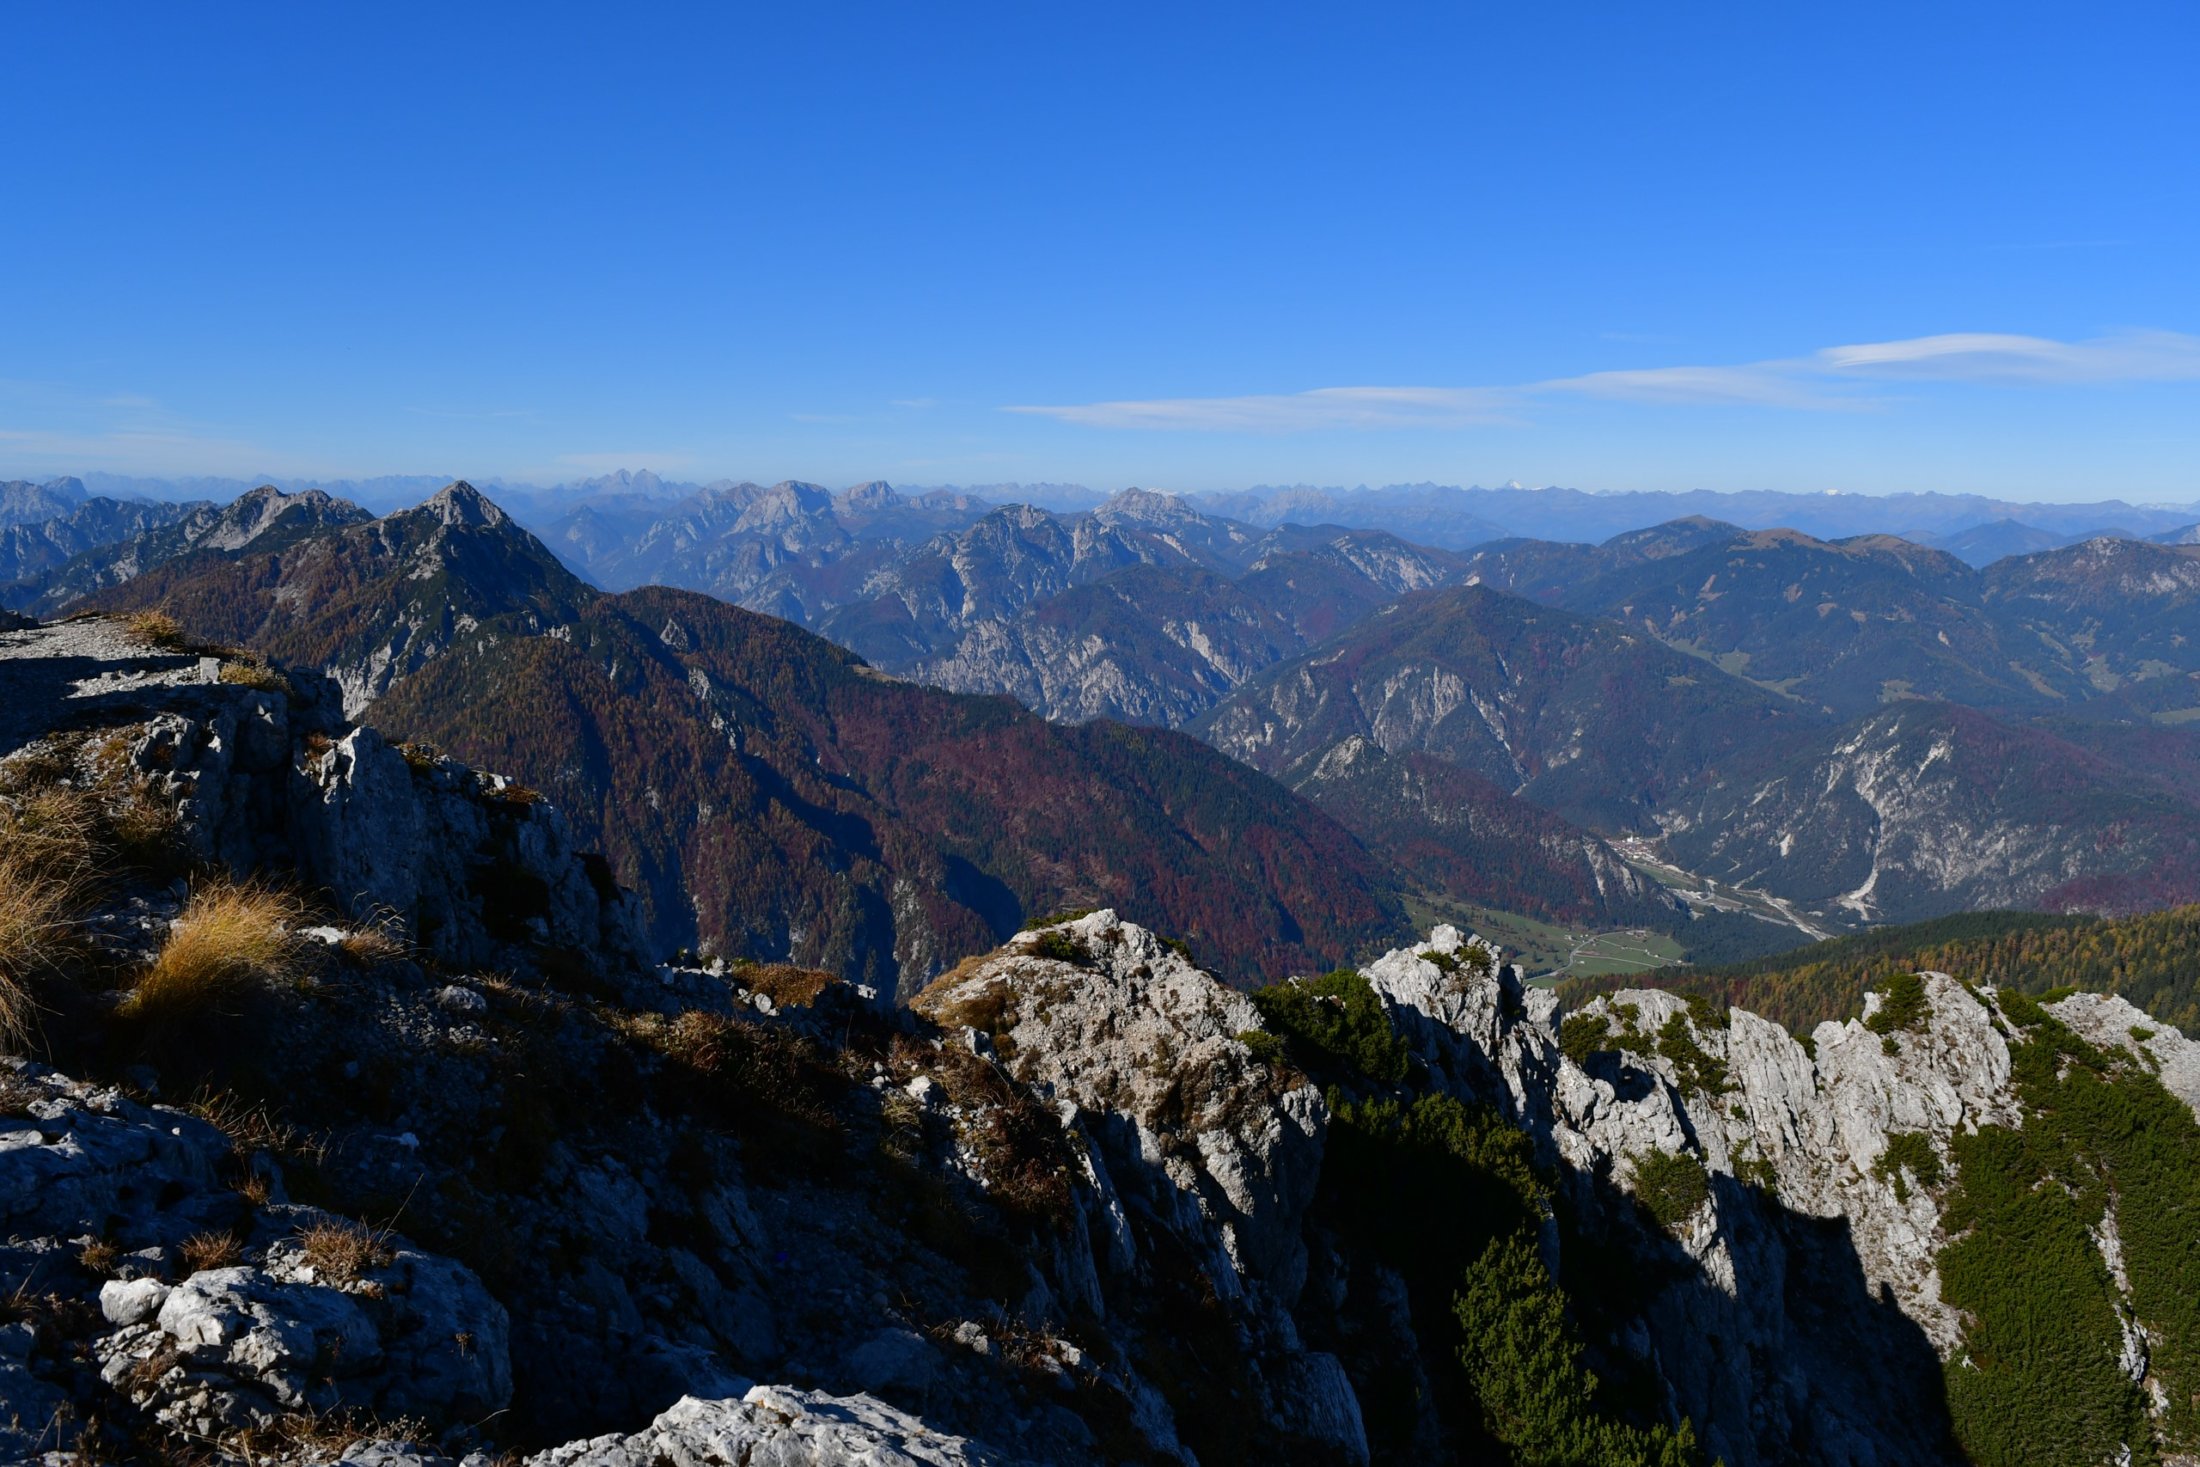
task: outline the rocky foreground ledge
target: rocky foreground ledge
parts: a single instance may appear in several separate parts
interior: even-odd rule
[[[1212,979],[1167,940],[1105,910],[1037,924],[891,1011],[820,974],[769,965],[654,966],[639,955],[625,898],[525,791],[346,723],[309,688],[104,622],[0,633],[0,850],[17,892],[45,892],[47,924],[0,951],[0,973],[26,996],[0,1096],[0,1462],[707,1464],[1499,1461],[1539,1440],[1584,1461],[1921,1463],[1953,1460],[1947,1379],[1966,1380],[1981,1319],[1946,1297],[1961,1155],[1979,1136],[2040,1126],[2039,1088],[2081,1068],[2190,1112],[2200,1100],[2200,1048],[2113,998],[2072,994],[2048,1005],[1937,973],[1906,979],[1803,1040],[1753,1016],[1637,991],[1563,1013],[1478,940],[1447,927],[1349,972],[1245,995]],[[2123,1389],[2122,1443],[2176,1440],[2183,1344],[2152,1317],[2143,1239],[2107,1205],[2077,1235],[2116,1312],[2101,1389]],[[1543,1396],[1509,1395],[1520,1319],[1544,1321]]]

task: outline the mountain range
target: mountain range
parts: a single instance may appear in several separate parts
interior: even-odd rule
[[[1395,931],[1401,919],[1382,864],[1321,812],[1186,736],[1104,723],[1059,728],[1000,698],[966,697],[892,679],[794,625],[693,593],[654,587],[616,595],[591,588],[470,486],[452,485],[415,509],[376,519],[265,491],[246,519],[269,527],[241,543],[193,548],[78,604],[86,609],[162,608],[195,634],[323,672],[341,688],[345,709],[479,763],[496,764],[552,795],[643,899],[656,942],[808,962],[887,989],[908,988],[1049,910],[1108,902],[1143,912],[1202,951],[1238,954],[1247,977],[1336,962]],[[289,533],[301,517],[321,522],[310,534]]]
[[[1401,902],[1486,906],[1563,923],[1662,929],[1689,941],[1690,913],[1755,911],[1764,943],[1989,904],[2124,911],[2200,895],[2200,750],[2200,547],[2098,537],[1974,568],[1952,552],[1879,533],[1833,540],[1692,516],[1586,543],[1505,538],[1462,552],[1415,544],[1385,530],[1238,520],[1179,497],[1130,490],[1074,514],[886,486],[722,485],[701,492],[625,475],[539,538],[467,485],[383,518],[325,494],[261,489],[44,567],[0,595],[24,612],[163,607],[197,633],[323,671],[340,685],[347,711],[513,770],[580,817],[649,904],[658,939],[816,961],[883,987],[906,986],[1048,907],[1112,903],[1200,945],[1229,947],[1255,976],[1337,959],[1397,930]],[[1065,846],[996,789],[1022,780],[1112,813]],[[927,751],[912,762],[874,729],[900,728]],[[729,847],[714,820],[778,833]],[[993,774],[948,794],[952,774],[974,759]],[[874,834],[887,825],[922,838],[889,851]]]

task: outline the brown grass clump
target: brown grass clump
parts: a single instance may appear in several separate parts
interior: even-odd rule
[[[356,1281],[374,1269],[386,1266],[394,1259],[394,1251],[389,1245],[387,1231],[376,1231],[352,1220],[333,1219],[309,1224],[297,1236],[304,1259],[325,1278],[338,1282]]]
[[[398,744],[398,751],[410,768],[417,773],[432,773],[442,762],[443,756],[437,745],[424,741],[413,740]]]
[[[960,1111],[957,1130],[978,1165],[987,1194],[1005,1213],[1039,1227],[1064,1228],[1074,1205],[1071,1186],[1073,1163],[1060,1121],[993,1064],[954,1043],[947,1043],[931,1056],[933,1074]]]
[[[83,736],[46,745],[25,757],[11,760],[0,774],[0,842],[32,857],[56,876],[91,876],[110,864],[109,858],[160,874],[181,869],[180,823],[175,807],[129,764],[130,736],[126,731],[112,733],[95,747]]]
[[[202,1271],[233,1266],[243,1260],[243,1244],[234,1234],[227,1232],[204,1232],[185,1239],[179,1248],[179,1256],[186,1276]]]
[[[0,1068],[0,1115],[11,1116],[29,1115],[33,1104],[47,1096],[45,1088],[14,1073]]]
[[[412,949],[404,934],[402,918],[393,911],[381,910],[360,926],[348,932],[338,943],[339,950],[350,960],[362,967],[372,967],[410,957]]]
[[[184,1108],[225,1135],[240,1155],[263,1151],[292,1166],[316,1167],[327,1158],[327,1139],[297,1127],[262,1104],[249,1102],[228,1091],[201,1090]]]
[[[519,807],[528,807],[543,803],[547,799],[541,792],[528,785],[512,780],[504,780],[497,783],[484,778],[480,783],[480,795],[486,800]]]
[[[52,879],[73,882],[90,875],[96,864],[96,846],[102,814],[99,801],[88,792],[60,784],[27,790],[0,809],[0,840],[8,854]]]
[[[223,662],[219,672],[220,682],[291,697],[295,692],[294,687],[286,676],[270,663],[257,657],[249,656]]]
[[[180,872],[185,865],[181,820],[174,805],[143,788],[133,789],[106,810],[107,829],[117,857],[130,866],[157,873]]]
[[[987,954],[964,958],[957,966],[933,981],[909,1003],[912,1010],[942,1026],[969,1028],[994,1036],[1014,1027],[1017,992],[1015,984],[1004,974],[996,975],[981,985],[968,982],[994,955]]]
[[[94,1238],[79,1250],[79,1262],[88,1271],[98,1276],[111,1278],[116,1275],[121,1256],[120,1249],[113,1241],[103,1238]]]
[[[752,992],[764,994],[776,1006],[805,1006],[811,1004],[835,979],[831,974],[782,963],[741,966],[732,976]]]
[[[159,611],[143,611],[126,617],[123,623],[127,630],[144,642],[160,650],[180,653],[194,650],[191,641],[180,624],[174,617]]]
[[[241,992],[285,986],[302,976],[303,940],[296,930],[305,910],[294,895],[262,884],[222,880],[200,885],[175,923],[165,946],[125,1000],[122,1012],[130,1018],[156,1019],[201,1012]]]
[[[738,1115],[759,1110],[819,1128],[836,1129],[839,1122],[833,1106],[843,1079],[826,1064],[815,1043],[785,1028],[692,1009],[641,1036],[688,1076],[694,1096],[711,1108]]]
[[[356,1408],[319,1411],[308,1408],[275,1415],[225,1437],[220,1444],[227,1450],[219,1460],[272,1461],[336,1461],[350,1448],[370,1440],[395,1441],[432,1441],[434,1432],[427,1421],[405,1417],[386,1419]],[[508,1458],[491,1458],[493,1467],[500,1466]],[[193,1462],[207,1460],[195,1455],[187,1459]]]
[[[32,1033],[37,1006],[32,985],[38,974],[58,968],[73,933],[68,919],[79,898],[79,882],[75,877],[56,875],[39,853],[0,845],[0,1045],[12,1050],[20,1047]]]

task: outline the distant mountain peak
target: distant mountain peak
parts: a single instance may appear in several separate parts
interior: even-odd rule
[[[851,487],[838,497],[845,507],[856,510],[874,511],[893,508],[905,503],[904,497],[895,490],[891,484],[883,480],[875,480]]]
[[[453,528],[498,528],[509,522],[505,512],[466,481],[458,479],[421,504],[415,512],[430,516]]]
[[[1165,492],[1131,487],[1112,495],[1097,508],[1096,514],[1151,521],[1176,520],[1198,516],[1198,512],[1185,498]]]

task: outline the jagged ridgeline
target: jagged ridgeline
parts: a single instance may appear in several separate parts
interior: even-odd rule
[[[2200,1443],[2200,1276],[2189,1238],[2200,1211],[2200,1047],[2112,995],[2035,998],[1934,973],[1898,975],[1805,1043],[1757,1014],[1647,989],[1599,996],[1570,1011],[1452,928],[1360,966],[1240,992],[1193,964],[1180,946],[1105,910],[1028,927],[892,1008],[829,974],[785,965],[671,966],[650,962],[628,897],[535,792],[357,728],[308,681],[149,617],[0,632],[1,1017],[10,1035],[0,1090],[0,1456],[445,1467],[479,1451],[542,1467],[731,1461],[989,1463],[2078,1463],[2169,1458]]]

